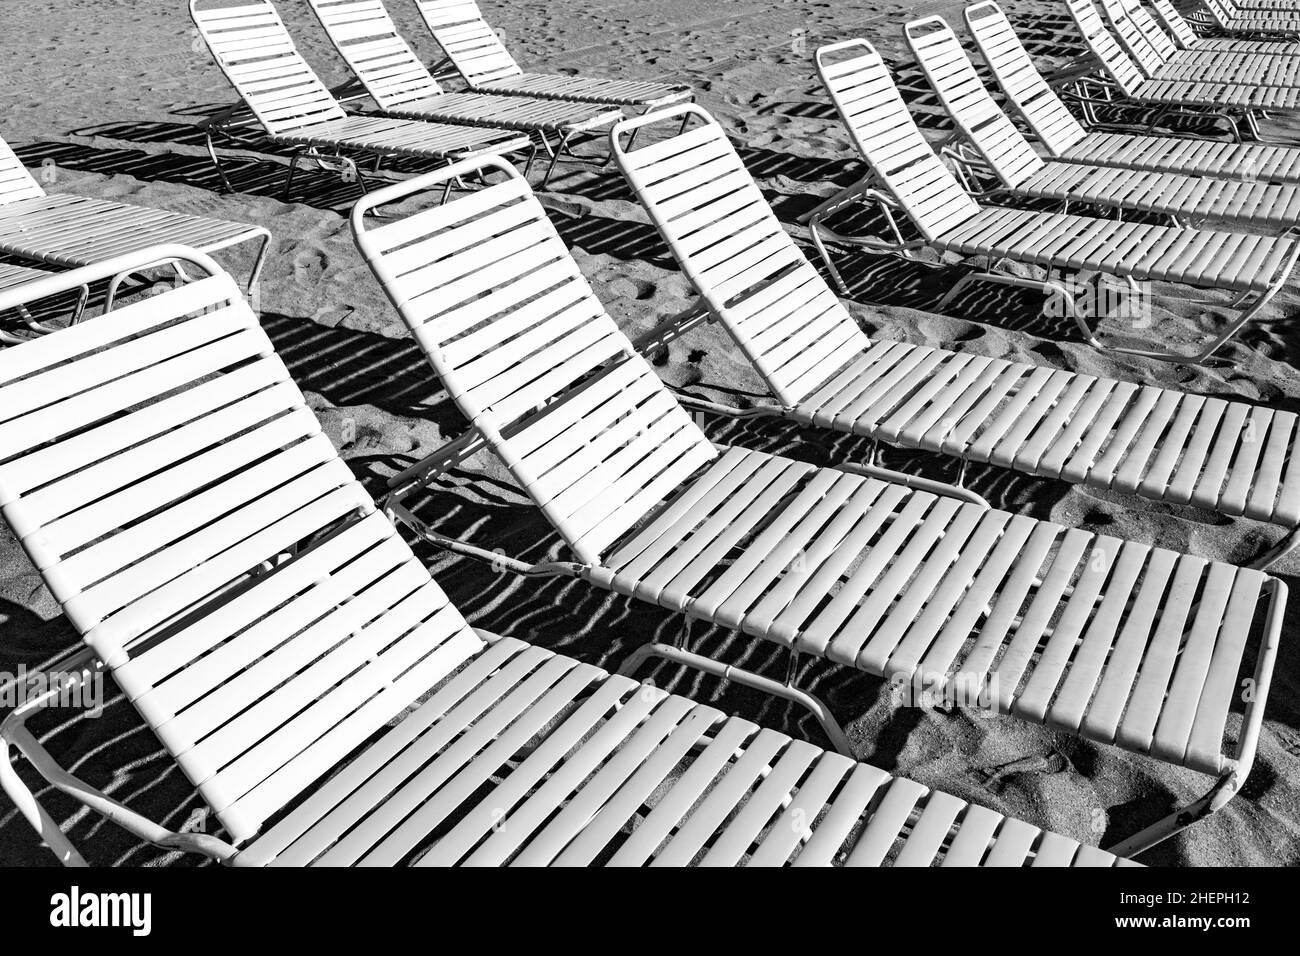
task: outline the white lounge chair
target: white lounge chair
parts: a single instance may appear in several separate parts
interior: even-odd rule
[[[785,684],[676,644],[649,644],[624,664],[626,674],[652,654],[795,701],[811,710],[839,749],[847,738],[825,706],[793,684],[800,654],[818,656],[902,683],[970,692],[998,710],[1202,770],[1218,778],[1211,793],[1120,844],[1128,856],[1220,805],[1239,784],[1253,751],[1274,657],[1285,586],[1263,574],[1035,520],[856,474],[851,467],[821,468],[752,450],[712,445],[600,305],[525,180],[500,158],[483,157],[384,188],[359,202],[351,215],[358,246],[471,428],[461,438],[393,478],[386,510],[434,544],[515,572],[564,575],[787,648],[793,655]],[[495,453],[561,536],[565,553],[535,565],[441,533],[412,497],[447,468],[486,447]],[[481,168],[506,174],[503,182],[376,224],[369,212],[443,186],[447,176],[475,177]],[[1239,678],[1257,681],[1234,744],[1224,745]],[[736,249],[737,272],[764,252]],[[1254,669],[1244,663],[1250,646],[1259,649]],[[1259,641],[1247,636],[1259,614]]]
[[[82,266],[160,243],[184,243],[209,254],[249,242],[257,243],[246,286],[251,291],[258,281],[271,238],[269,230],[260,227],[71,194],[47,194],[4,140],[0,138],[0,252],[60,267]],[[115,276],[108,286],[108,309],[124,276]]]
[[[615,80],[568,75],[525,72],[510,54],[495,31],[487,24],[476,0],[416,0],[416,5],[430,31],[465,82],[476,91],[594,103],[647,110],[694,99],[693,91],[687,85],[631,80]]]

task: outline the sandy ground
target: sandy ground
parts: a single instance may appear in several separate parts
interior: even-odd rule
[[[259,298],[263,323],[355,471],[377,491],[385,477],[463,427],[353,247],[344,216],[357,191],[334,176],[305,176],[288,199],[282,196],[283,159],[265,155],[238,156],[230,164],[235,193],[220,194],[194,123],[233,99],[189,21],[183,0],[6,0],[0,7],[0,61],[5,63],[3,134],[50,188],[265,225],[276,237]],[[796,0],[487,0],[488,16],[506,27],[515,56],[530,69],[687,81],[743,147],[742,155],[787,224],[861,169],[814,74],[811,52],[821,43],[861,34],[885,50],[928,131],[943,133],[935,98],[905,52],[900,31],[909,14],[941,12],[956,21],[960,5]],[[848,727],[862,759],[1091,843],[1110,843],[1206,789],[1204,777],[1008,718],[895,708],[882,681],[814,661],[800,675]],[[1041,300],[996,289],[976,290],[936,315],[936,305],[958,270],[930,271],[887,258],[857,269],[851,309],[872,336],[948,347],[1294,409],[1300,396],[1300,348],[1288,323],[1262,325],[1232,349],[1238,368],[1196,370],[1102,356],[1085,346],[1070,328],[1039,316]],[[573,582],[523,580],[429,553],[439,580],[475,624],[613,667],[640,643],[678,627],[671,616]],[[1289,620],[1254,774],[1244,792],[1225,811],[1146,855],[1146,862],[1165,865],[1300,863],[1300,652]],[[615,170],[578,168],[557,176],[549,199],[572,214],[556,221],[594,287],[624,329],[638,331],[690,301],[689,288]],[[972,475],[976,489],[1003,508],[1213,557],[1244,559],[1277,534],[1267,527],[983,469]],[[97,721],[60,714],[37,725],[55,754],[94,784],[172,827],[202,821],[201,803],[130,708],[116,700]],[[539,555],[555,542],[493,461],[472,461],[430,506],[448,526],[525,557]],[[0,536],[0,671],[38,664],[76,639],[7,530]],[[708,328],[674,344],[659,370],[671,384],[735,402],[761,398],[763,385],[719,330]],[[660,684],[820,742],[819,728],[792,709],[706,678],[664,667],[652,674]],[[144,846],[54,795],[48,804],[95,863],[188,863]],[[711,437],[826,462],[860,454],[862,445],[771,423],[741,427],[710,422]],[[1036,1],[1006,5],[1043,65],[1079,52],[1063,5]],[[277,3],[307,58],[332,85],[345,79],[344,69],[302,0]],[[0,797],[0,864],[50,864],[22,817]],[[1191,302],[1163,299],[1156,305],[1162,338],[1190,343],[1211,321]],[[779,676],[786,664],[774,649],[719,633],[700,635],[711,650]],[[390,0],[397,23],[429,61],[440,59],[410,0]],[[1297,297],[1288,289],[1270,310],[1271,319],[1292,316]],[[1273,124],[1269,136],[1297,143],[1297,129]],[[1276,569],[1293,586],[1294,557]],[[223,260],[241,272],[249,263],[237,254]]]

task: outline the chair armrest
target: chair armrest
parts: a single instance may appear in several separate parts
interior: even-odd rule
[[[84,865],[84,860],[18,775],[13,765],[10,747],[16,748],[50,786],[68,795],[125,829],[140,840],[163,848],[198,853],[219,861],[229,860],[239,852],[236,847],[216,837],[206,834],[174,832],[152,821],[62,768],[26,727],[26,719],[44,708],[69,684],[60,681],[59,686],[12,711],[0,725],[0,785],[44,840],[66,865]],[[79,679],[85,680],[99,668],[87,652],[72,660],[85,660]]]

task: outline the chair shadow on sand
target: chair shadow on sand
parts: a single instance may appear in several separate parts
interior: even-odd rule
[[[1041,69],[1050,70],[1072,60],[1089,55],[1089,51],[1070,16],[1064,13],[1011,14],[1010,19],[1018,37]],[[922,130],[945,133],[951,130],[951,124],[929,82],[910,55],[893,53],[890,48],[896,39],[901,44],[901,34],[884,35],[873,33],[865,37],[881,48],[899,90]],[[838,123],[839,117],[821,85],[815,82],[806,91],[807,99],[768,104],[758,111],[760,115],[773,115]],[[1099,120],[1142,128],[1149,119],[1149,111],[1131,107],[1103,108],[1098,115]],[[978,74],[1003,107],[1007,108],[1005,97],[981,56],[973,51],[973,43],[963,36]],[[1194,135],[1213,134],[1219,126],[1213,121],[1202,122],[1180,116],[1169,124],[1168,131]],[[849,39],[848,34],[837,39]]]
[[[127,175],[145,181],[154,181],[206,190],[215,194],[225,193],[219,175],[207,157],[180,153],[97,147],[76,143],[45,141],[13,147],[27,166],[40,167],[49,160],[58,168],[106,175]],[[344,215],[360,195],[358,184],[346,182],[337,174],[316,170],[299,170],[288,193],[284,189],[287,167],[280,163],[243,157],[224,157],[223,164],[229,182],[236,193],[288,203],[301,203]]]

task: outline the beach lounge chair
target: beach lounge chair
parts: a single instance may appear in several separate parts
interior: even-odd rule
[[[1300,86],[1257,86],[1218,82],[1203,82],[1197,79],[1166,80],[1148,78],[1124,51],[1106,26],[1094,0],[1066,0],[1070,13],[1089,48],[1100,62],[1106,75],[1077,81],[1081,88],[1105,94],[1116,93],[1140,106],[1151,108],[1147,132],[1171,116],[1188,113],[1225,119],[1236,137],[1260,138],[1259,117],[1265,111],[1293,112],[1300,108]],[[1080,102],[1089,102],[1085,95]]]
[[[271,0],[251,0],[234,7],[213,6],[214,0],[190,0],[191,17],[215,61],[237,92],[268,140],[293,149],[285,184],[287,194],[299,166],[335,170],[365,191],[366,185],[355,157],[371,157],[376,172],[385,157],[412,157],[445,162],[486,151],[512,152],[531,148],[530,139],[514,131],[347,113],[300,55]],[[226,111],[204,126],[208,151],[226,189],[231,188],[216,151],[215,138],[219,133],[232,134],[235,112]]]
[[[1181,50],[1232,53],[1281,53],[1300,54],[1300,48],[1296,43],[1297,37],[1288,38],[1264,38],[1233,36],[1209,37],[1201,35],[1191,21],[1185,17],[1170,0],[1153,0],[1152,6],[1156,15],[1172,36],[1175,43]]]
[[[794,684],[800,655],[822,657],[896,682],[964,692],[1001,711],[1202,770],[1218,778],[1214,793],[1120,844],[1127,855],[1164,837],[1226,797],[1252,757],[1262,693],[1246,706],[1239,742],[1224,748],[1224,734],[1247,647],[1259,648],[1252,685],[1267,689],[1285,588],[1264,574],[1014,515],[855,473],[853,467],[821,468],[753,450],[712,445],[601,306],[524,179],[501,158],[484,157],[388,187],[359,202],[351,215],[358,246],[470,426],[463,436],[393,478],[385,508],[429,542],[511,571],[564,575],[789,649],[790,669],[784,683],[690,649],[685,643],[645,645],[620,668],[625,675],[654,655],[806,705],[840,748],[845,736],[824,706]],[[560,535],[562,555],[535,566],[441,532],[413,497],[449,467],[486,447],[499,458]],[[490,187],[375,225],[369,210],[441,188],[446,176],[474,176],[481,166],[507,175]],[[761,257],[770,246],[731,246],[737,272]],[[1247,618],[1264,628],[1254,641]]]
[[[689,86],[634,80],[616,80],[566,75],[525,72],[513,58],[495,31],[486,23],[476,0],[416,0],[416,5],[430,31],[461,77],[475,91],[594,103],[644,110],[657,108],[693,99],[694,95]]]
[[[1202,0],[1210,25],[1226,32],[1260,37],[1275,35],[1295,36],[1300,35],[1300,12],[1283,10],[1277,11],[1249,10],[1236,7],[1227,0]]]
[[[164,243],[184,243],[209,254],[248,242],[258,243],[246,287],[251,292],[258,280],[271,237],[266,228],[71,194],[47,194],[4,140],[0,138],[0,253],[62,267],[83,266],[137,249]],[[116,276],[109,286],[107,308],[124,276]]]
[[[1102,6],[1123,47],[1147,77],[1157,80],[1208,82],[1250,86],[1289,87],[1300,85],[1300,58],[1295,51],[1238,53],[1181,50],[1139,0],[1102,0]]]
[[[1293,237],[1273,237],[1140,224],[1046,212],[980,205],[956,180],[917,127],[879,54],[867,41],[858,39],[825,46],[817,51],[818,72],[869,171],[863,179],[820,204],[808,217],[811,237],[841,291],[848,291],[827,249],[825,238],[877,254],[909,254],[924,246],[965,258],[986,257],[994,265],[1003,259],[1050,270],[1045,281],[993,268],[964,275],[938,304],[942,310],[969,282],[987,281],[1046,291],[1094,347],[1165,361],[1204,365],[1282,289],[1300,253],[1300,241]],[[1077,294],[1051,272],[1093,272],[1125,279],[1132,286],[1139,281],[1166,281],[1233,292],[1238,297],[1224,306],[1238,312],[1199,352],[1188,354],[1113,346],[1099,339],[1093,325],[1096,316],[1086,315],[1076,305]],[[848,236],[832,229],[826,219],[863,203],[879,206],[889,218],[898,210],[914,223],[922,238],[905,241],[891,217],[893,238]]]
[[[979,49],[995,80],[1050,157],[1067,162],[1132,169],[1176,172],[1233,179],[1300,183],[1300,148],[1261,143],[1231,143],[1188,137],[1139,135],[1086,128],[1064,104],[1038,70],[995,0],[968,5],[963,15]]]
[[[1219,0],[1223,7],[1231,13],[1238,16],[1251,16],[1276,14],[1286,16],[1293,16],[1300,15],[1300,8],[1291,0]]]
[[[1300,26],[1300,14],[1283,11],[1268,11],[1239,9],[1224,0],[1201,0],[1200,6],[1205,9],[1189,14],[1192,19],[1212,30],[1218,30],[1225,33],[1258,37],[1295,36]]]
[[[1168,214],[1180,225],[1207,219],[1261,230],[1284,231],[1300,226],[1300,184],[1280,184],[1224,179],[1195,175],[1086,165],[1041,158],[990,95],[952,28],[940,16],[909,21],[904,30],[909,46],[961,135],[947,143],[943,152],[953,158],[967,187],[981,196],[1001,192],[1026,198],[1078,202],[1117,209]],[[982,184],[992,178],[993,188],[983,189]]]
[[[947,350],[868,338],[786,233],[718,124],[702,109],[688,109],[704,125],[652,147],[628,151],[623,143],[639,125],[677,124],[676,115],[653,115],[616,126],[613,149],[618,163],[711,315],[720,321],[778,401],[743,411],[683,394],[681,403],[707,413],[744,417],[774,415],[879,441],[1099,488],[1122,491],[1173,504],[1188,504],[1274,523],[1289,532],[1253,566],[1263,569],[1300,543],[1300,464],[1289,452],[1300,436],[1300,415],[1252,405]],[[646,336],[653,343],[669,332],[667,326]]]
[[[542,184],[548,183],[558,162],[571,153],[577,142],[594,137],[622,117],[622,111],[588,103],[521,96],[468,92],[446,93],[400,35],[381,0],[310,0],[310,5],[336,49],[383,114],[413,119],[496,127],[532,133],[551,160]]]
[[[223,833],[171,832],[59,766],[27,725],[56,695],[32,693],[0,723],[0,785],[50,848],[68,865],[85,860],[11,763],[16,749],[46,785],[120,824],[142,841],[242,865],[364,864],[640,864],[861,865],[1121,865],[1112,855],[704,706],[525,643],[472,630],[342,462],[232,281],[202,254],[172,247],[112,265],[121,271],[164,257],[191,261],[208,276],[0,355],[0,460],[5,518],[88,647],[56,665],[69,687],[107,671],[219,819]],[[94,269],[34,289],[38,296],[98,279],[106,270]],[[29,300],[0,292],[0,309]]]

